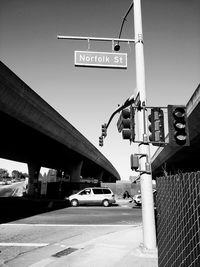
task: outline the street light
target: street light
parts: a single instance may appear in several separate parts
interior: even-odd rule
[[[115,51],[119,51],[120,50],[120,46],[119,43],[115,45],[114,48]]]

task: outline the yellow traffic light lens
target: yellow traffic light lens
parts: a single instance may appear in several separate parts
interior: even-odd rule
[[[125,139],[130,139],[131,137],[131,130],[127,129],[123,129],[122,132],[122,138]]]
[[[181,141],[187,140],[186,139],[186,135],[177,135],[176,138]]]
[[[178,122],[179,123],[175,123],[174,126],[178,129],[185,129],[186,125],[182,123]]]

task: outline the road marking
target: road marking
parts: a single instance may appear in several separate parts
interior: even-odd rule
[[[44,267],[48,265],[48,264],[53,262],[54,260],[55,262],[55,259],[49,258],[45,259],[44,259],[36,263],[29,265],[29,267]]]
[[[139,223],[138,225],[134,224],[130,225],[131,224],[19,224],[9,223],[7,224],[0,224],[0,226],[25,226],[42,227],[92,227],[90,226],[95,227],[122,227],[139,226]]]
[[[3,242],[5,243],[0,243],[0,246],[6,246],[21,247],[41,247],[49,245],[49,243],[13,243],[15,242],[11,243],[7,243]]]

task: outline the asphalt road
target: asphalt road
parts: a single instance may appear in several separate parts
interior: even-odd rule
[[[10,267],[22,267],[30,266],[44,258],[51,256],[64,249],[80,243],[86,242],[99,236],[109,233],[122,230],[122,229],[132,227],[135,225],[141,224],[141,208],[123,207],[115,206],[106,208],[104,207],[84,207],[71,207],[47,212],[33,216],[3,224],[0,224],[0,262]]]
[[[20,197],[24,194],[23,193],[26,189],[26,182],[24,181],[20,182],[18,182],[7,185],[0,185],[0,197]]]

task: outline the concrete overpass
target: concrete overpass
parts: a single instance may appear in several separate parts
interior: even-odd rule
[[[200,152],[200,84],[191,97],[187,105],[187,112],[189,128],[190,146],[188,147],[174,147],[167,145],[163,148],[159,148],[155,153],[152,158],[152,167],[153,177],[160,176],[164,175],[164,170],[169,174],[173,174],[179,171],[184,172],[190,172],[200,170],[200,156],[199,158]]]
[[[41,167],[45,167],[55,169],[69,174],[71,178],[71,182],[80,182],[80,176],[85,177],[92,177],[100,180],[104,182],[113,182],[120,179],[119,174],[110,162],[77,130],[26,84],[0,61],[0,120],[1,124],[0,139],[0,157],[11,160],[27,163],[30,177],[29,188],[29,194],[33,196],[36,182],[37,183],[39,172]]]

